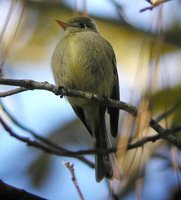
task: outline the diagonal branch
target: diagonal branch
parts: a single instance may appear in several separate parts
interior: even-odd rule
[[[31,129],[25,126],[16,119],[12,115],[6,108],[0,100],[0,104],[2,108],[2,109],[7,115],[12,122],[17,126],[23,130],[31,134],[34,138],[38,140],[42,143],[43,143],[49,147],[61,152],[68,152],[70,151],[53,142],[48,139],[41,136]],[[94,163],[85,158],[81,156],[77,156],[77,160],[78,159],[83,162],[87,164],[89,167],[93,168],[95,167]]]
[[[81,153],[80,155],[79,153],[64,149],[60,150],[61,149],[54,149],[49,146],[48,146],[36,141],[37,140],[32,140],[27,137],[26,137],[19,135],[12,130],[2,118],[0,115],[0,122],[1,124],[4,128],[10,135],[11,136],[17,139],[22,142],[28,144],[26,145],[31,146],[39,149],[49,154],[51,154],[59,156],[64,156],[80,158]],[[91,162],[84,161],[87,165],[88,163],[90,167],[94,168],[94,164]],[[96,151],[92,152],[89,154],[94,154],[95,152]],[[84,154],[86,154],[85,152]],[[82,158],[81,160],[83,160]]]
[[[180,132],[181,132],[181,126],[176,127],[171,129],[165,129],[163,133],[162,131],[162,133],[151,136],[146,136],[139,140],[133,143],[130,144],[129,143],[127,148],[128,150],[136,148],[141,147],[148,142],[154,142],[160,139],[162,139],[162,136],[166,137],[165,136],[167,135],[168,136],[172,134],[174,134]],[[178,144],[180,148],[181,147],[180,144],[181,146],[181,141],[178,139],[176,139],[176,140]],[[175,140],[174,138],[173,140]]]
[[[169,109],[159,115],[154,119],[158,122],[159,122],[164,119],[171,115],[173,112],[181,106],[181,102],[178,102],[175,104]]]
[[[84,200],[84,197],[78,184],[78,182],[76,178],[74,168],[74,164],[69,162],[64,162],[64,164],[67,168],[69,171],[70,172],[72,181],[77,191],[80,198],[80,200]]]
[[[170,0],[160,0],[153,2],[150,0],[146,0],[150,5],[151,3],[151,6],[141,9],[140,12],[143,12],[147,10],[152,10],[157,7],[163,4],[164,3],[169,2],[167,1],[172,1]]]
[[[0,93],[0,97],[5,97],[20,93],[26,91],[27,91],[27,89],[22,87],[20,87],[15,89],[14,89],[3,92]]]
[[[129,113],[134,117],[138,117],[137,112],[137,108],[134,106],[130,104],[126,103],[122,101],[112,100],[114,99],[104,97],[100,97],[95,94],[85,92],[77,90],[64,88],[65,87],[56,86],[47,82],[39,82],[31,80],[25,80],[5,79],[0,79],[0,84],[7,85],[17,86],[25,88],[28,90],[40,89],[41,90],[47,90],[55,94],[56,95],[60,95],[61,97],[66,96],[77,97],[85,99],[92,101],[100,102],[105,105],[109,107],[113,107],[118,109],[123,110]],[[165,130],[158,122],[153,119],[151,119],[149,123],[150,127],[156,131],[159,134],[160,138],[164,139],[168,141],[172,144],[176,146],[177,148],[181,149],[181,145],[179,140],[172,135],[168,134],[170,135],[165,134]]]
[[[59,156],[78,157],[81,155],[88,155],[97,154],[106,155],[106,154],[118,151],[121,151],[121,149],[112,148],[107,150],[96,149],[92,150],[93,149],[88,150],[72,151],[67,150],[65,149],[61,151],[59,150],[53,149],[50,147],[40,143],[36,141],[30,140],[29,138],[21,136],[17,134],[8,126],[4,120],[0,117],[0,122],[6,131],[13,137],[25,143],[29,146],[31,146],[39,149],[47,153]],[[154,136],[145,137],[138,141],[132,144],[129,144],[127,148],[128,150],[131,149],[141,147],[146,143],[151,141],[154,142],[157,140],[162,138],[162,134],[163,134],[165,138],[165,135],[169,136],[169,134],[172,134],[181,131],[181,126],[177,127],[174,127],[176,128],[168,130],[165,129],[163,133],[159,135],[160,134],[158,134]],[[180,140],[178,144],[180,145]]]

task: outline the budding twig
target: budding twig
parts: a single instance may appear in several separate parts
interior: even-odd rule
[[[78,184],[78,182],[75,175],[74,168],[74,164],[66,161],[67,162],[63,162],[63,163],[67,168],[69,171],[70,172],[72,181],[76,189],[81,200],[84,200],[84,198],[80,188]]]

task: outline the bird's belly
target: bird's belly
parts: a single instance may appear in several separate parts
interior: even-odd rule
[[[88,65],[82,65],[84,66],[78,65],[80,66],[74,66],[70,67],[73,69],[67,71],[67,73],[66,77],[63,78],[63,83],[66,87],[83,91],[88,92],[94,93],[98,95],[101,95],[110,96],[110,91],[112,84],[112,77],[110,76],[110,72],[106,72],[109,70],[105,69],[96,69],[96,65],[95,68],[95,69]]]
[[[110,97],[112,81],[113,81],[110,75],[110,72],[107,72],[106,69],[100,69],[101,66],[97,66],[95,62],[94,66],[89,63],[83,63],[83,65],[80,61],[78,65],[75,60],[74,62],[62,66],[68,66],[64,68],[61,68],[61,72],[55,74],[59,76],[57,79],[59,80],[59,81],[58,85],[62,85],[70,89],[74,89],[96,94],[99,96],[106,96]],[[68,96],[68,101],[73,105],[81,106],[88,103],[89,102],[82,99],[80,99],[69,97]],[[73,62],[73,59],[69,59],[72,60]]]
[[[96,94],[100,96],[106,96],[110,97],[111,91],[112,86],[114,81],[112,62],[109,56],[105,53],[104,46],[99,45],[95,40],[91,41],[91,46],[87,41],[87,40],[83,42],[80,37],[73,37],[71,41],[67,40],[61,43],[57,52],[55,50],[53,67],[54,77],[56,81],[56,84],[64,86],[68,88],[73,89],[79,90]],[[59,67],[55,67],[57,63],[59,63]],[[71,97],[67,99],[72,99]],[[74,101],[76,102],[76,97]],[[60,50],[64,49],[65,51]]]

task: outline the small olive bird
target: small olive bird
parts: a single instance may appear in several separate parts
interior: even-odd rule
[[[115,55],[112,47],[109,42],[100,35],[94,20],[88,17],[75,17],[65,22],[56,20],[63,30],[61,34],[59,42],[54,51],[52,58],[52,70],[56,85],[65,87],[71,89],[75,89],[96,94],[103,97],[109,97],[119,101],[119,84]],[[110,127],[112,136],[116,137],[118,129],[119,110],[115,108],[108,108],[104,105],[100,103],[86,100],[84,99],[72,97],[67,97],[68,101],[77,115],[85,126],[92,137],[94,141],[95,149],[102,150],[107,150],[111,147],[106,129],[105,120],[105,113],[107,109],[110,116]],[[113,175],[113,170],[112,159],[113,155],[97,154],[95,157],[96,177],[96,181],[99,182],[105,177],[111,178]]]

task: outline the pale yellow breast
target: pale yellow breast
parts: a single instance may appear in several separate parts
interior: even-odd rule
[[[55,80],[57,85],[64,85],[65,87],[77,89],[84,91],[95,93],[101,96],[103,95],[110,96],[110,94],[114,80],[113,69],[113,64],[111,58],[112,53],[110,47],[107,43],[99,34],[92,32],[85,31],[85,32],[76,33],[69,37],[65,37],[57,46],[54,52],[52,62],[52,67]]]

